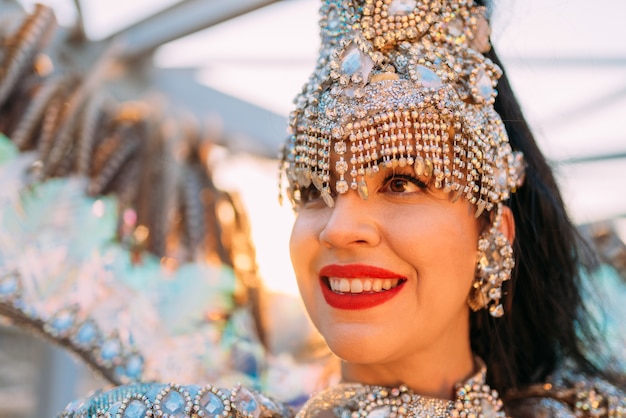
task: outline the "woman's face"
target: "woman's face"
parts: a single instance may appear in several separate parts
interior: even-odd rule
[[[416,177],[412,167],[382,169],[373,177],[367,177],[369,200],[362,200],[354,190],[335,196],[335,207],[328,207],[313,187],[303,192],[290,242],[291,257],[302,298],[312,320],[334,353],[346,361],[363,364],[384,364],[439,350],[448,350],[458,344],[469,347],[469,312],[466,301],[474,277],[479,225],[474,216],[475,208],[462,198],[453,204],[446,193],[428,188]]]

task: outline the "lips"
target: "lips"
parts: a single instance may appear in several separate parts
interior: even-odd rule
[[[330,306],[338,309],[355,310],[368,309],[384,303],[391,299],[401,291],[406,280],[402,275],[377,267],[357,264],[349,265],[328,265],[320,270],[320,283],[325,300]]]

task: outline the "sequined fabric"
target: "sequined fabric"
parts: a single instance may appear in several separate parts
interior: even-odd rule
[[[206,418],[229,417],[253,418],[262,417],[290,417],[294,415],[286,405],[278,403],[259,393],[237,386],[232,389],[219,388],[208,385],[203,387],[192,385],[184,386],[173,384],[142,383],[119,387],[110,391],[94,394],[90,399],[73,402],[60,414],[58,418],[94,418],[107,417],[134,418],[155,416],[171,417],[201,417]]]
[[[298,414],[297,418],[304,418],[322,416],[353,417],[381,417],[397,418],[420,417],[465,417],[506,418],[502,403],[497,392],[491,389],[485,382],[486,374],[486,368],[481,359],[476,358],[478,371],[465,381],[457,384],[455,390],[455,398],[451,400],[426,397],[413,392],[404,385],[394,388],[347,383],[338,385],[313,396]]]
[[[615,418],[626,418],[626,389],[618,387],[600,378],[586,375],[577,371],[569,365],[557,371],[543,384],[534,385],[513,394],[509,403],[513,416],[522,418],[539,417],[573,418],[577,417],[594,418],[598,417]]]
[[[291,405],[282,404],[265,395],[239,387],[232,389],[222,389],[211,386],[185,386],[157,384],[137,384],[119,387],[110,391],[97,393],[85,400],[75,401],[58,418],[87,418],[116,417],[123,418],[157,416],[161,413],[168,413],[170,417],[250,417],[303,418],[324,417],[355,418],[359,417],[380,418],[424,417],[435,418],[458,417],[565,418],[626,418],[626,392],[602,379],[587,377],[570,369],[557,371],[546,383],[527,388],[512,400],[501,403],[496,394],[484,384],[483,371],[457,386],[457,397],[454,401],[419,396],[405,387],[393,388],[355,384],[340,384],[313,395],[297,414]]]

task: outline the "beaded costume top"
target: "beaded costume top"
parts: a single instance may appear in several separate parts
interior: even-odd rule
[[[451,400],[424,397],[412,392],[404,386],[393,388],[344,383],[336,385],[313,395],[302,408],[292,405],[281,403],[263,394],[237,386],[232,389],[217,388],[210,385],[204,386],[146,383],[124,386],[105,392],[97,393],[85,400],[75,401],[58,418],[133,418],[150,416],[205,418],[232,417],[243,418],[273,417],[280,418],[347,417],[393,418],[412,417],[444,418],[449,417],[478,417],[491,418],[518,417],[548,417],[567,418],[592,417],[621,418],[626,417],[626,393],[600,379],[589,378],[571,371],[559,371],[551,379],[511,401],[509,406],[504,406],[496,391],[492,391],[485,383],[485,370],[484,365],[474,376],[456,385],[455,397]]]

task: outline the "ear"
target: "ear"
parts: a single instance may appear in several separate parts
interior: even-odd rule
[[[508,206],[502,205],[502,209],[501,220],[498,230],[506,237],[510,244],[513,244],[515,237],[515,221],[511,210]]]

